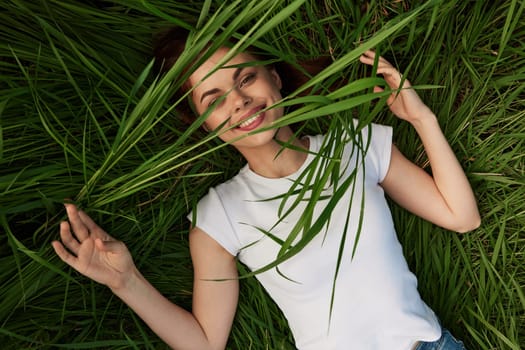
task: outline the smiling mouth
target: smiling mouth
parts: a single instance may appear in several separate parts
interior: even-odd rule
[[[238,127],[241,128],[245,128],[249,126],[257,120],[260,116],[260,114],[252,117],[241,123]]]
[[[250,111],[247,115],[251,115],[253,116],[249,117],[241,122],[236,128],[245,131],[249,131],[254,129],[261,124],[265,116],[264,112],[258,114],[254,114],[261,110],[262,110],[267,106],[263,105],[255,108]]]

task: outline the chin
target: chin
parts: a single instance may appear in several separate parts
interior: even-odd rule
[[[248,149],[251,148],[256,148],[265,146],[275,142],[275,136],[277,133],[278,129],[267,130],[262,132],[247,136],[231,144],[237,148],[244,148]]]

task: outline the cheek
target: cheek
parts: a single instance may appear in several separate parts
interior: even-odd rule
[[[272,82],[271,86],[270,84],[269,92],[272,97],[277,101],[282,99],[281,89],[280,89],[278,85],[273,82]]]
[[[209,130],[213,130],[220,126],[228,117],[227,113],[223,110],[222,106],[217,106],[209,115],[205,121],[204,121],[203,125],[206,125]]]
[[[192,106],[190,106],[195,115],[198,117],[202,116],[202,115],[208,111],[208,107],[204,105],[201,105],[197,104],[192,98],[191,105]],[[210,113],[208,117],[208,119],[214,114],[215,114],[219,106],[216,106]]]

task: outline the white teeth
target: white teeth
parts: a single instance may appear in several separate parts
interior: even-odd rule
[[[260,115],[256,115],[246,120],[239,125],[240,128],[244,128],[248,126],[254,122],[259,116]]]

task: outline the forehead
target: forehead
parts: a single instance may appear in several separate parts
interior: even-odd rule
[[[190,86],[194,86],[198,82],[204,79],[217,65],[229,51],[229,48],[222,47],[212,54],[206,61],[193,72],[189,79]],[[242,52],[234,56],[223,65],[226,66],[236,65],[253,61],[255,61],[255,57],[248,53]],[[236,67],[230,68],[219,69],[205,79],[204,82],[213,82],[214,78],[222,79],[224,75],[232,74]]]

